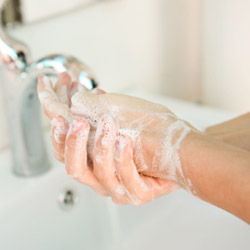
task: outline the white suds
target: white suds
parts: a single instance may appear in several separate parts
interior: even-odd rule
[[[53,89],[50,81],[48,77],[44,76],[43,78],[43,82],[45,87],[45,90],[41,91],[38,95],[39,99],[43,106],[50,114],[51,115],[55,114],[57,115],[61,115],[66,118],[68,122],[71,122],[72,120],[72,114],[68,106],[60,101],[57,96]]]
[[[161,152],[156,152],[156,157],[159,157],[160,161],[160,170],[168,169],[168,173],[167,177],[171,180],[177,181],[177,174],[184,178],[183,170],[182,170],[180,158],[179,153],[178,151],[182,142],[185,138],[188,133],[190,132],[191,128],[186,125],[183,121],[179,120],[178,120],[174,122],[168,127],[168,128],[166,132],[166,136],[163,143],[163,148]],[[181,132],[180,136],[177,139],[175,143],[173,142],[176,136],[176,135],[180,130]]]
[[[119,133],[122,135],[126,135],[130,137],[131,138],[134,143],[135,141],[139,136],[140,134],[137,130],[131,129],[127,129],[121,128],[120,130],[119,128]]]
[[[102,139],[101,143],[104,148],[109,148],[115,141],[116,137],[116,133],[118,126],[115,120],[111,115],[107,114],[106,114],[104,115],[103,115],[99,122],[98,127],[96,131],[96,140],[98,140],[102,135]]]
[[[69,129],[69,133],[68,131],[67,136],[68,137],[73,134],[76,135],[77,135],[75,144],[75,148],[76,152],[79,152],[79,157],[81,157],[81,153],[85,152],[86,151],[88,135],[89,133],[89,127],[87,123],[86,124],[82,121],[78,121],[77,119],[74,119]]]
[[[57,96],[49,91],[41,91],[43,92],[39,92],[38,96],[41,102],[41,103],[45,103],[47,101],[56,101],[58,100]]]
[[[148,168],[148,167],[145,162],[143,151],[143,149],[141,141],[141,137],[138,137],[135,144],[135,149],[134,156],[135,160],[138,164],[138,168],[141,172],[147,170]]]
[[[95,142],[95,138],[96,132],[94,131],[90,131],[89,133],[87,147],[88,156],[90,161],[92,161],[93,157],[93,154]]]
[[[92,99],[88,98],[87,94],[89,94],[90,93],[85,93],[86,94],[86,98],[84,94],[84,93],[78,92],[71,98],[72,105],[71,110],[75,115],[82,116],[87,120],[89,124],[95,128],[97,127],[99,120],[102,115],[106,113],[105,105],[99,105],[94,103]]]
[[[54,127],[53,139],[54,137],[55,142],[59,144],[64,143],[64,140],[60,138],[68,133],[67,132],[67,126],[63,121],[59,121],[56,117],[51,120],[52,130]]]

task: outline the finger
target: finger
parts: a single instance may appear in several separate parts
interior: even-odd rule
[[[109,193],[112,198],[119,204],[126,204],[127,200],[126,196],[125,191],[120,183],[119,179],[117,177],[115,172],[114,159],[114,152],[116,140],[116,136],[118,131],[118,126],[116,120],[110,115],[105,114],[100,120],[97,128],[95,142],[93,158],[94,168],[94,174]]]
[[[107,193],[94,174],[92,169],[88,167],[87,162],[87,144],[89,131],[90,127],[86,120],[82,118],[78,118],[73,120],[72,124],[70,126],[65,145],[65,156],[66,170],[69,176],[80,182],[93,188],[97,192],[103,195],[107,195]]]
[[[137,171],[136,167],[133,160],[133,143],[130,137],[124,135],[120,135],[117,140],[117,144],[115,156],[115,161],[117,174],[121,182],[124,186],[128,196],[130,200],[133,205],[141,205],[146,203],[150,201],[154,198],[152,191],[146,184],[143,179]]]
[[[155,199],[161,197],[161,196],[169,194],[178,190],[179,188],[180,190],[180,186],[174,182],[169,180],[159,178],[155,178],[144,176],[141,177],[149,188],[150,189],[152,190],[153,199]]]
[[[103,90],[99,88],[93,88],[95,89],[91,90],[91,93],[97,95],[103,94],[107,93]]]
[[[86,92],[88,91],[86,87],[81,84],[77,81],[73,81],[71,85],[71,87],[69,91],[69,105],[71,108],[71,100],[72,96],[78,92]]]
[[[71,98],[70,95],[71,85],[72,81],[70,75],[66,72],[64,72],[59,75],[58,80],[55,86],[55,92],[58,97],[60,101],[61,102],[69,106],[70,98]]]
[[[71,90],[70,92],[71,98],[75,93],[80,92],[86,92],[87,90],[84,86],[77,81],[73,81],[71,86]]]
[[[68,124],[66,120],[61,116],[56,116],[58,117],[54,117],[51,122],[51,138],[53,146],[55,158],[59,161],[64,162],[64,158],[65,142],[66,137],[68,130]]]
[[[44,112],[48,117],[49,119],[53,119],[53,117],[58,116],[62,116],[66,118],[69,122],[72,118],[72,114],[69,108],[66,104],[60,102],[52,86],[52,84],[50,80],[47,76],[39,76],[38,81],[38,95],[41,103],[44,110]]]

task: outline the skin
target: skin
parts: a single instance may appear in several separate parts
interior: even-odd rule
[[[191,132],[187,137],[181,148],[182,162],[185,167],[184,170],[186,178],[190,179],[192,186],[192,191],[196,196],[229,212],[250,223],[250,154],[249,152],[233,146],[203,135]]]
[[[94,189],[99,194],[105,196],[111,196],[112,200],[118,204],[128,204],[141,205],[161,196],[171,193],[179,188],[178,184],[170,180],[139,175],[135,170],[135,165],[133,159],[133,148],[130,142],[121,153],[119,150],[119,141],[124,140],[128,142],[130,138],[125,139],[121,137],[115,138],[117,132],[116,121],[107,117],[103,116],[100,120],[97,130],[99,131],[94,144],[92,162],[88,162],[88,136],[91,131],[95,131],[95,128],[91,128],[85,119],[79,117],[74,119],[70,109],[70,105],[65,108],[65,104],[56,93],[63,92],[59,89],[66,85],[62,83],[62,78],[65,77],[64,82],[67,86],[67,92],[69,100],[72,87],[71,81],[68,81],[69,77],[67,73],[64,73],[59,76],[59,79],[54,88],[50,85],[46,87],[44,83],[44,76],[38,78],[38,93],[49,93],[48,100],[41,100],[43,109],[48,118],[52,120],[51,134],[51,138],[54,149],[54,155],[60,162],[65,162],[68,175],[85,185],[87,185]],[[104,124],[107,119],[109,123],[113,123],[113,129],[109,131],[108,137],[113,138],[110,142],[110,147],[104,147],[102,141],[104,136],[105,128]],[[105,94],[104,90],[96,89],[91,92],[92,97]],[[121,159],[127,159],[120,162],[115,158],[110,157],[113,151],[121,154]],[[58,128],[64,128],[58,137],[55,141],[55,131],[58,131]],[[81,138],[81,147],[77,147],[77,139]],[[85,125],[79,126],[80,123]],[[101,161],[95,160],[100,158]],[[74,127],[78,127],[77,131]],[[114,171],[116,167],[116,174]],[[78,126],[75,126],[77,122]],[[121,187],[121,181],[123,184]]]
[[[65,103],[60,102],[60,97],[56,94],[62,85],[59,80],[55,88],[46,89],[42,77],[39,77],[38,92],[49,91],[52,97],[52,102],[41,101],[46,115],[51,119],[57,119],[56,125],[52,126],[52,139],[57,159],[66,163],[66,169],[69,175],[82,183],[90,186],[99,194],[111,196],[114,202],[121,204],[128,204],[141,205],[161,196],[176,190],[179,186],[190,191],[198,197],[228,211],[249,223],[250,223],[250,160],[249,145],[247,140],[241,140],[249,134],[247,126],[249,115],[244,116],[230,122],[209,128],[205,133],[201,133],[187,123],[191,130],[180,145],[179,154],[184,176],[177,172],[176,179],[172,179],[167,165],[163,171],[158,165],[152,166],[149,163],[146,171],[141,170],[140,162],[136,161],[132,138],[118,133],[117,122],[124,128],[133,122],[134,126],[138,125],[135,121],[139,116],[147,111],[153,110],[152,114],[157,113],[173,114],[168,109],[162,106],[123,95],[107,94],[101,91],[95,90],[96,93],[78,93],[82,100],[89,104],[101,105],[105,113],[111,110],[104,105],[107,100],[109,104],[122,105],[126,103],[124,111],[119,112],[122,119],[115,120],[113,116],[100,114],[99,121],[96,127],[91,127],[84,118],[88,115],[83,111],[76,113],[81,118],[74,118],[70,101],[66,104],[69,109],[65,111]],[[149,117],[140,120],[146,127],[141,136],[145,154],[144,158],[147,163],[152,162],[152,156],[158,149],[160,140],[163,134],[176,119],[172,117],[166,121],[159,118],[154,118],[153,122],[147,123]],[[92,158],[92,162],[88,162],[88,134],[94,131],[96,133]],[[55,126],[64,126],[68,132],[61,135],[57,141],[53,139],[53,134],[56,130]],[[66,121],[65,113],[71,117],[73,121]],[[68,81],[66,90],[70,90],[72,82]],[[243,133],[236,132],[244,125]],[[88,113],[92,106],[84,106]],[[108,147],[103,144],[104,139],[109,142]],[[68,100],[73,100],[69,94]],[[106,124],[110,125],[108,130]],[[51,109],[51,105],[56,107]]]
[[[250,113],[247,113],[229,121],[207,128],[205,132],[209,135],[216,139],[230,144],[245,150],[250,151]]]

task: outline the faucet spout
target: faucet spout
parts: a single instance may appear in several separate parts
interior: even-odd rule
[[[59,73],[67,71],[72,76],[73,80],[77,80],[80,84],[84,85],[86,89],[90,90],[96,87],[97,84],[92,74],[88,68],[74,57],[59,55],[53,55],[47,56],[35,62],[31,62],[29,51],[26,46],[13,39],[9,38],[4,32],[0,24],[0,57],[3,63],[0,68],[0,78],[2,82],[5,103],[6,105],[6,113],[9,126],[11,147],[12,145],[13,170],[15,174],[23,176],[33,176],[45,172],[49,169],[50,164],[43,136],[43,132],[41,123],[40,106],[37,93],[37,79],[40,74],[44,74],[50,77],[56,77]]]

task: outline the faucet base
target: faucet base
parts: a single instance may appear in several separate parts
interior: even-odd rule
[[[33,171],[29,171],[31,170],[27,168],[27,171],[23,171],[23,170],[24,169],[19,166],[18,166],[14,164],[13,163],[13,167],[12,169],[14,174],[19,177],[34,177],[40,175],[49,171],[51,167],[50,163],[44,163],[44,166],[42,167],[37,167],[36,170],[33,168]],[[22,171],[18,171],[18,169],[21,169]],[[23,165],[21,166],[23,167]],[[30,166],[29,167],[30,169]]]

